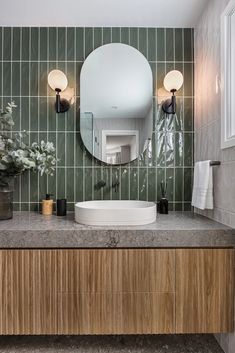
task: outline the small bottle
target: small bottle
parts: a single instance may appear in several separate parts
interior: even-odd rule
[[[52,215],[53,211],[53,199],[52,201],[51,196],[53,196],[53,194],[46,194],[46,198],[43,200],[42,201],[42,214],[45,215]]]
[[[57,199],[57,216],[66,216],[67,210],[67,203],[66,199]]]

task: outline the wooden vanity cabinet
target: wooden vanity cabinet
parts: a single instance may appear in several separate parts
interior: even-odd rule
[[[234,253],[232,249],[94,249],[22,250],[0,250],[0,334],[139,334],[228,332],[233,330],[234,276]]]

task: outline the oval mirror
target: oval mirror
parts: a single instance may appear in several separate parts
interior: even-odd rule
[[[81,136],[84,144],[87,149],[95,158],[108,164],[124,164],[134,160],[147,148],[149,139],[151,139],[152,131],[152,116],[153,118],[152,106],[153,82],[151,68],[146,58],[136,49],[128,45],[117,43],[113,43],[99,47],[90,54],[85,61],[82,67],[80,78],[80,126]]]

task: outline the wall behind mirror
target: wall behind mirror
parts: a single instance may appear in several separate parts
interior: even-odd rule
[[[14,204],[15,210],[35,210],[39,208],[39,202],[47,190],[55,194],[54,198],[68,198],[68,207],[72,210],[75,201],[95,199],[129,199],[156,200],[160,198],[160,181],[168,180],[168,197],[170,201],[170,208],[175,210],[190,209],[193,159],[193,29],[119,28],[0,28],[0,103],[5,106],[12,97],[18,106],[15,116],[16,120],[15,130],[25,129],[30,131],[28,138],[30,141],[51,139],[55,143],[60,160],[54,178],[40,177],[32,173],[23,176],[17,180]],[[86,57],[98,46],[120,42],[137,48],[147,58],[153,72],[153,129],[152,142],[142,157],[125,166],[119,167],[107,167],[93,158],[86,150],[81,140],[80,131],[80,90],[79,81],[81,68]],[[55,96],[47,84],[47,73],[56,67],[66,72],[70,86],[76,90],[76,102],[65,115],[56,115],[54,108]],[[155,94],[161,88],[165,73],[174,68],[179,69],[184,75],[184,86],[178,93],[178,104],[176,116],[165,116],[160,108],[161,97],[156,98]],[[116,194],[109,186],[115,176],[119,176],[120,184],[119,190]],[[101,190],[95,190],[94,185],[101,179],[106,180],[108,186]]]

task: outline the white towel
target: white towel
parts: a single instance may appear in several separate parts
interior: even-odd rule
[[[194,174],[193,194],[192,197],[192,206],[196,207],[203,210],[206,209],[213,209],[213,179],[212,168],[210,165],[210,161],[208,160],[209,161],[204,161],[195,163]]]

